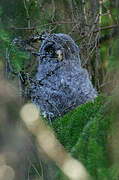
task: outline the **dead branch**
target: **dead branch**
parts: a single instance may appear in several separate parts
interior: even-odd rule
[[[52,0],[52,22],[56,21],[55,20],[55,4],[54,0]]]
[[[26,11],[26,16],[28,23],[28,27],[29,29],[31,25],[29,12],[26,4],[26,0],[24,0],[24,7]]]
[[[118,28],[119,26],[118,24],[113,25],[109,26],[101,27],[95,31],[92,32],[95,33],[96,33],[100,31],[107,30],[115,28]],[[85,35],[79,39],[75,40],[75,42],[79,42],[83,40],[83,39],[87,37],[87,34]],[[74,33],[80,33],[78,31]]]

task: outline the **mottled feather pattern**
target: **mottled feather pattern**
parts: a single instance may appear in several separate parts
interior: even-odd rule
[[[39,57],[39,62],[38,71],[34,80],[36,82],[34,86],[32,83],[31,92],[31,98],[32,102],[38,105],[40,110],[42,114],[48,118],[48,119],[53,120],[63,115],[76,107],[89,101],[93,101],[94,98],[97,97],[97,92],[93,86],[89,78],[89,75],[86,69],[81,68],[81,63],[79,55],[79,48],[72,39],[71,37],[65,34],[51,34],[44,40],[39,51],[40,56]]]

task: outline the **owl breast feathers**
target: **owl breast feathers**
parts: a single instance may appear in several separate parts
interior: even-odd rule
[[[92,101],[97,95],[97,91],[94,89],[89,77],[87,70],[82,68],[79,55],[79,48],[72,39],[71,37],[65,34],[51,34],[44,40],[39,51],[39,62],[38,71],[35,78],[36,83],[31,88],[31,98],[32,102],[38,105],[40,110],[42,114],[52,121],[58,117],[60,117],[71,110],[78,106],[87,102],[88,101]]]

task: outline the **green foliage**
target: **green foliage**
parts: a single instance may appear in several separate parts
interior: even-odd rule
[[[9,52],[10,56],[11,64],[15,72],[17,72],[21,71],[21,72],[26,68],[29,63],[29,57],[28,53],[27,53],[24,51],[17,48],[11,43],[9,46]]]
[[[107,172],[108,168],[107,151],[106,147],[107,143],[107,139],[110,127],[110,119],[108,115],[106,113],[109,102],[105,104],[104,102],[104,98],[102,97],[97,97],[93,103],[89,102],[79,107],[67,114],[61,119],[57,119],[53,124],[53,127],[59,140],[63,145],[66,149],[68,151],[72,153],[72,154],[75,158],[80,160],[86,167],[91,175],[95,178],[100,180],[101,179],[108,179]]]
[[[0,56],[2,56],[3,54],[3,58],[4,57],[3,52],[6,47],[7,47],[10,42],[10,40],[9,36],[5,31],[3,27],[3,25],[1,20],[2,12],[3,14],[1,7],[0,9],[0,44],[2,45],[0,49]],[[4,53],[5,53],[5,52],[4,51]]]
[[[10,63],[12,67],[12,68],[14,71],[16,73],[24,71],[24,69],[28,70],[27,67],[29,64],[30,58],[30,54],[26,52],[22,49],[15,47],[17,46],[13,44],[13,40],[11,36],[9,36],[9,34],[4,28],[0,17],[0,44],[2,44],[1,48],[0,49],[0,54],[1,58],[4,63],[5,65],[5,63],[8,59],[7,60],[7,56],[9,56]],[[6,54],[6,50],[8,49],[8,54]],[[0,9],[1,14],[2,14],[2,10]]]
[[[4,28],[1,20],[1,17],[3,13],[1,7],[0,9],[0,16],[1,14],[0,19],[0,44],[2,44],[1,48],[0,49],[0,55],[4,62],[6,61],[6,50],[8,47],[9,59],[10,57],[10,62],[15,72],[23,71],[21,70],[25,68],[23,67],[26,66],[29,62],[29,57],[28,53],[24,52],[24,51],[17,48],[16,47],[12,42],[12,40],[8,33]]]
[[[87,123],[88,122],[94,118],[96,113],[98,112],[100,107],[100,102],[98,98],[96,101],[98,103],[91,103],[89,102],[84,105],[79,106],[79,107],[65,115],[62,119],[60,118],[54,121],[53,126],[57,134],[58,139],[60,139],[61,143],[65,146],[67,150],[71,150],[71,149],[76,143],[83,130],[84,127]],[[66,141],[69,139],[70,139],[70,141]]]
[[[114,70],[118,71],[119,65],[119,61],[118,63],[119,57],[119,37],[117,38],[116,38],[113,44],[112,52],[109,58],[109,69],[112,71],[116,71]]]
[[[110,16],[102,16],[102,26],[110,25],[112,21],[110,18]]]

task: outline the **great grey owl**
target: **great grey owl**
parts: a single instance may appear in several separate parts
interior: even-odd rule
[[[79,54],[79,48],[72,39],[71,37],[65,34],[51,34],[44,40],[39,51],[39,62],[38,71],[35,78],[36,83],[33,84],[31,90],[32,93],[31,98],[32,102],[38,105],[42,114],[48,118],[48,119],[53,120],[58,117],[60,117],[71,110],[80,105],[88,101],[92,101],[97,95],[97,91],[94,89],[89,77],[87,70],[82,68],[80,59]]]

